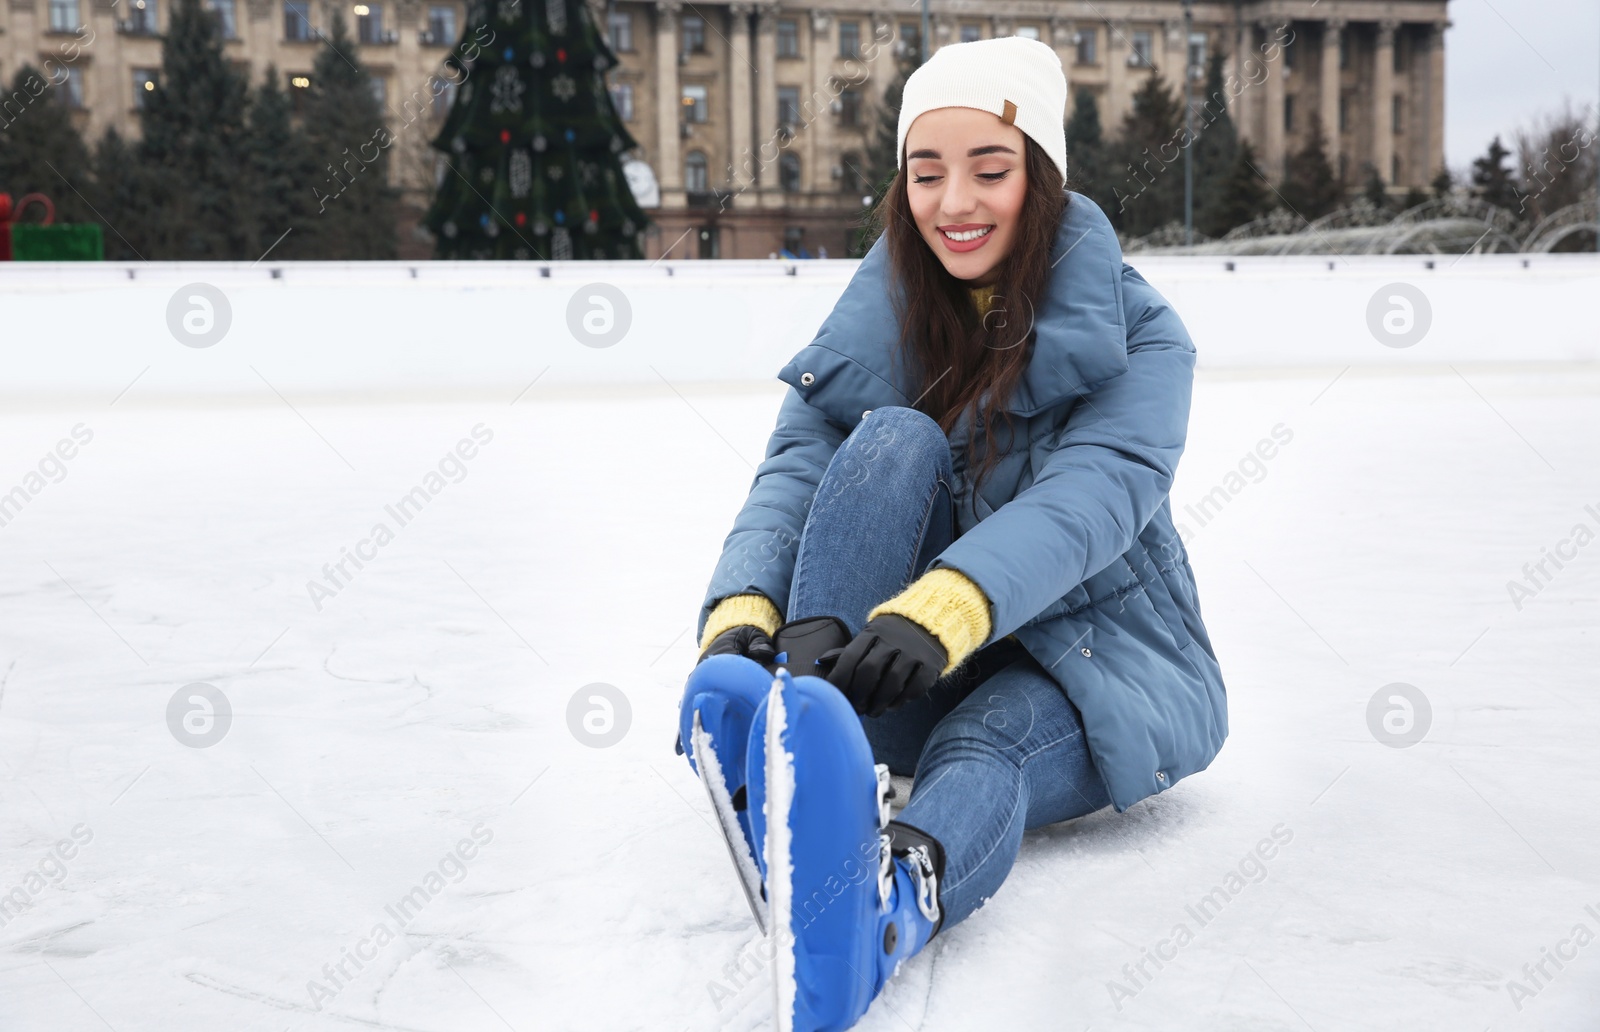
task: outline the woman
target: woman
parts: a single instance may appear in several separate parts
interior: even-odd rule
[[[778,374],[790,387],[752,489],[727,538],[700,615],[701,660],[685,693],[681,742],[711,793],[758,917],[774,940],[779,1027],[844,1028],[854,1023],[899,964],[992,897],[1011,868],[1025,830],[1113,806],[1118,813],[1210,764],[1227,734],[1225,690],[1167,497],[1186,437],[1195,349],[1176,314],[1122,258],[1115,234],[1097,205],[1064,189],[1066,83],[1055,51],[1041,42],[1013,37],[944,46],[907,80],[900,120],[900,172],[877,214],[885,227],[813,341]],[[883,770],[916,777],[908,805],[892,822],[882,801]]]

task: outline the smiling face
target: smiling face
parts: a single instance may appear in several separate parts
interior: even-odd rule
[[[951,275],[974,286],[994,285],[1000,261],[1008,254],[1017,234],[1017,225],[1027,188],[1023,131],[987,111],[962,107],[943,107],[920,114],[906,133],[906,154],[908,202],[920,234]]]

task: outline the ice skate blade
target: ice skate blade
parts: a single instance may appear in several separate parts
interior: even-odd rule
[[[763,909],[760,874],[749,852],[710,736],[703,728],[700,713],[696,710],[693,717],[691,744],[696,769],[709,800],[746,901],[761,933],[767,935],[767,923]]]
[[[794,755],[787,750],[784,739],[790,717],[786,708],[783,689],[790,676],[787,669],[781,667],[768,694],[765,729],[765,799],[766,835],[764,847],[770,913],[773,917],[768,935],[772,939],[774,1020],[777,1032],[794,1032],[797,987],[795,950],[796,940],[792,924],[793,874],[791,811],[795,792]]]

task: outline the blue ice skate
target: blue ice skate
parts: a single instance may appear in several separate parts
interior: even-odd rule
[[[875,764],[858,715],[837,688],[818,676],[793,677],[781,667],[754,717],[748,753],[748,810],[767,891],[769,938],[774,949],[775,1026],[783,1032],[818,1032],[853,1027],[901,963],[922,949],[943,924],[937,889],[944,862],[942,845],[921,831],[888,818],[888,768]]]
[[[677,751],[688,754],[689,761],[705,788],[746,899],[760,931],[767,933],[765,897],[746,805],[746,751],[754,712],[769,690],[776,666],[767,667],[748,657],[724,654],[705,657],[690,675],[681,704]],[[786,622],[772,636],[778,648],[775,664],[791,663],[798,668],[826,671],[850,638],[848,627],[835,617],[821,616]]]
[[[746,801],[746,754],[749,732],[756,710],[771,686],[772,674],[757,661],[738,655],[713,655],[698,663],[688,679],[680,710],[679,748],[686,746],[690,764],[704,786],[748,904],[762,933],[766,933],[765,907]]]

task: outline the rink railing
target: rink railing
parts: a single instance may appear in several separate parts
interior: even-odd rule
[[[632,383],[664,389],[694,383],[767,381],[812,338],[856,270],[856,261],[688,261],[648,262],[3,263],[0,273],[0,395],[120,392],[137,376],[142,394],[256,394],[268,383],[282,392],[428,395],[452,391],[517,390],[537,378],[542,390]],[[1593,298],[1600,296],[1600,255],[1470,256],[1135,257],[1131,263],[1172,302],[1195,338],[1201,369],[1600,362]]]

